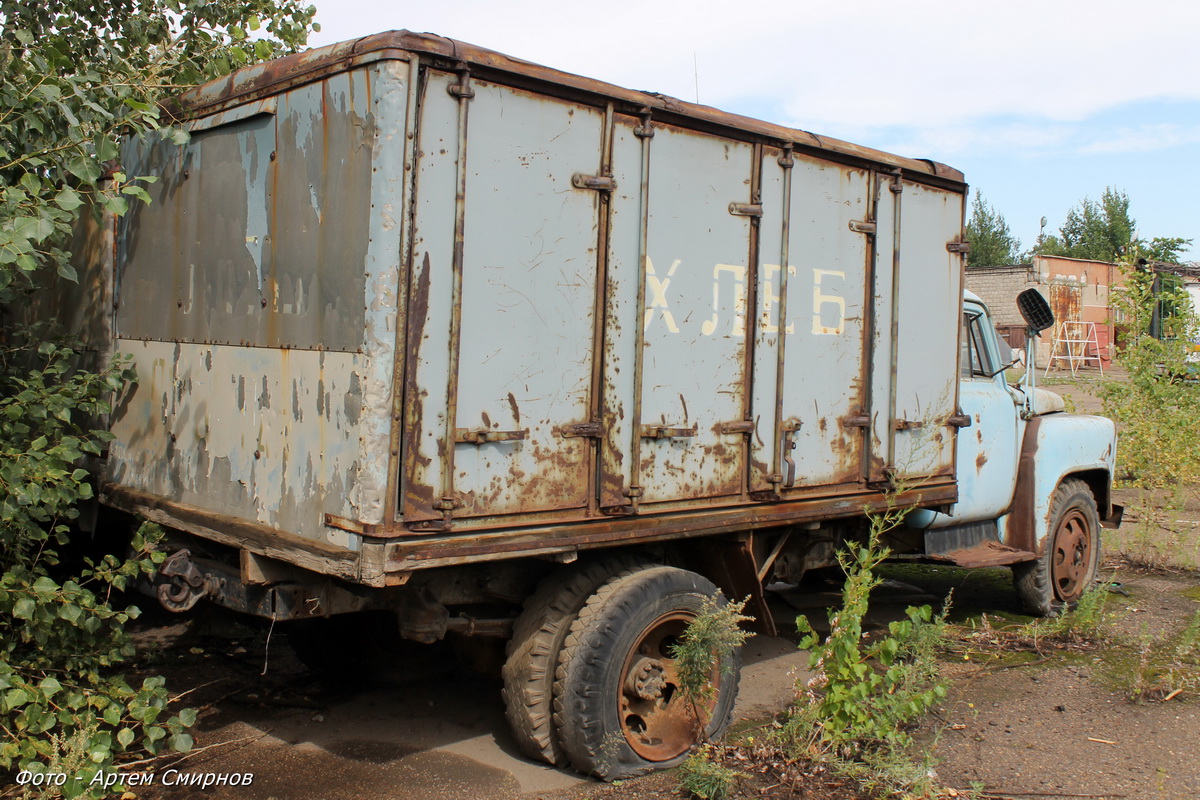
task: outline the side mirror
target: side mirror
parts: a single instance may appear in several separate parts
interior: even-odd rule
[[[1018,295],[1017,302],[1019,310],[1029,328],[1031,333],[1035,335],[1050,327],[1054,324],[1054,316],[1048,303],[1039,291],[1031,288],[1024,291]]]

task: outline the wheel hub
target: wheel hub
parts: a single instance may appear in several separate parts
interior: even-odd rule
[[[701,723],[697,717],[697,711],[680,690],[673,647],[694,615],[677,612],[660,617],[645,629],[626,660],[621,677],[621,692],[618,711],[621,727],[628,745],[642,758],[654,762],[667,761],[684,753],[701,738]],[[712,697],[700,703],[701,717],[706,721],[716,703],[716,692]],[[720,671],[714,667],[713,683],[719,693]]]
[[[653,700],[662,696],[664,690],[667,686],[665,675],[665,667],[661,660],[640,656],[629,671],[626,680],[625,691],[628,697],[634,699]]]
[[[1092,544],[1088,528],[1088,521],[1080,511],[1074,509],[1062,519],[1055,537],[1052,570],[1052,577],[1056,594],[1062,601],[1072,601],[1078,599],[1086,588],[1085,582],[1089,573],[1092,559]]]

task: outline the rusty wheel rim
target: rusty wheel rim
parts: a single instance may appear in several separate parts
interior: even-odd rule
[[[1052,575],[1056,594],[1060,600],[1069,601],[1077,599],[1085,589],[1092,559],[1092,543],[1088,521],[1084,514],[1077,509],[1072,509],[1061,521],[1054,540]]]
[[[685,699],[679,685],[676,661],[670,654],[671,645],[677,642],[694,615],[684,612],[675,612],[658,618],[644,630],[627,657],[620,674],[618,713],[622,731],[629,746],[643,759],[653,762],[667,761],[686,752],[699,738],[699,723],[690,703]],[[706,717],[715,704],[716,694],[703,710]],[[714,670],[714,684],[719,692],[719,670]]]

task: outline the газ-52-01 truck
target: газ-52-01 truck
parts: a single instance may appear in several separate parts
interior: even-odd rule
[[[508,718],[524,753],[610,779],[679,761],[698,737],[688,705],[676,691],[671,644],[710,595],[745,598],[760,630],[775,629],[762,588],[832,563],[838,545],[865,536],[865,514],[897,504],[914,510],[885,543],[900,555],[965,566],[1012,565],[1025,605],[1044,614],[1077,599],[1096,574],[1100,524],[1118,521],[1110,497],[1116,442],[1111,421],[1065,414],[1054,394],[1004,383],[1008,355],[978,298],[962,296],[964,183],[959,171],[548,69],[450,39],[398,31],[337,44],[242,70],[183,94],[173,106],[191,141],[129,141],[120,158],[124,174],[157,176],[151,196],[110,227],[98,225],[80,266],[92,299],[57,298],[67,321],[86,330],[99,354],[126,354],[139,380],[117,399],[99,493],[104,505],[162,523],[170,536],[155,592],[168,608],[185,611],[201,599],[280,621],[386,609],[404,637],[487,636],[508,640],[503,689]],[[709,733],[728,723],[739,676],[720,674]]]

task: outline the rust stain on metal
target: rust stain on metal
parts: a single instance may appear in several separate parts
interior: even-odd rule
[[[659,94],[639,92],[525,61],[477,46],[431,34],[402,30],[380,33],[289,56],[244,69],[187,92],[165,108],[175,119],[214,113],[235,104],[248,102],[289,87],[304,85],[353,66],[389,58],[410,59],[413,53],[443,59],[446,65],[468,65],[483,78],[494,71],[515,82],[527,81],[535,85],[552,84],[560,89],[617,102],[621,112],[638,113],[641,109],[689,119],[695,124],[773,139],[807,150],[851,160],[870,160],[903,169],[906,177],[962,184],[963,174],[952,167],[929,160],[906,158],[850,143],[733,114]]]
[[[404,417],[406,434],[403,438],[404,499],[403,513],[406,520],[426,520],[438,518],[442,515],[433,508],[436,494],[431,475],[426,472],[433,460],[421,452],[421,439],[418,433],[423,430],[424,394],[415,382],[422,349],[429,337],[425,330],[429,310],[431,277],[430,255],[425,252],[415,286],[409,298],[409,332],[407,338],[409,344],[405,368],[407,379]]]

